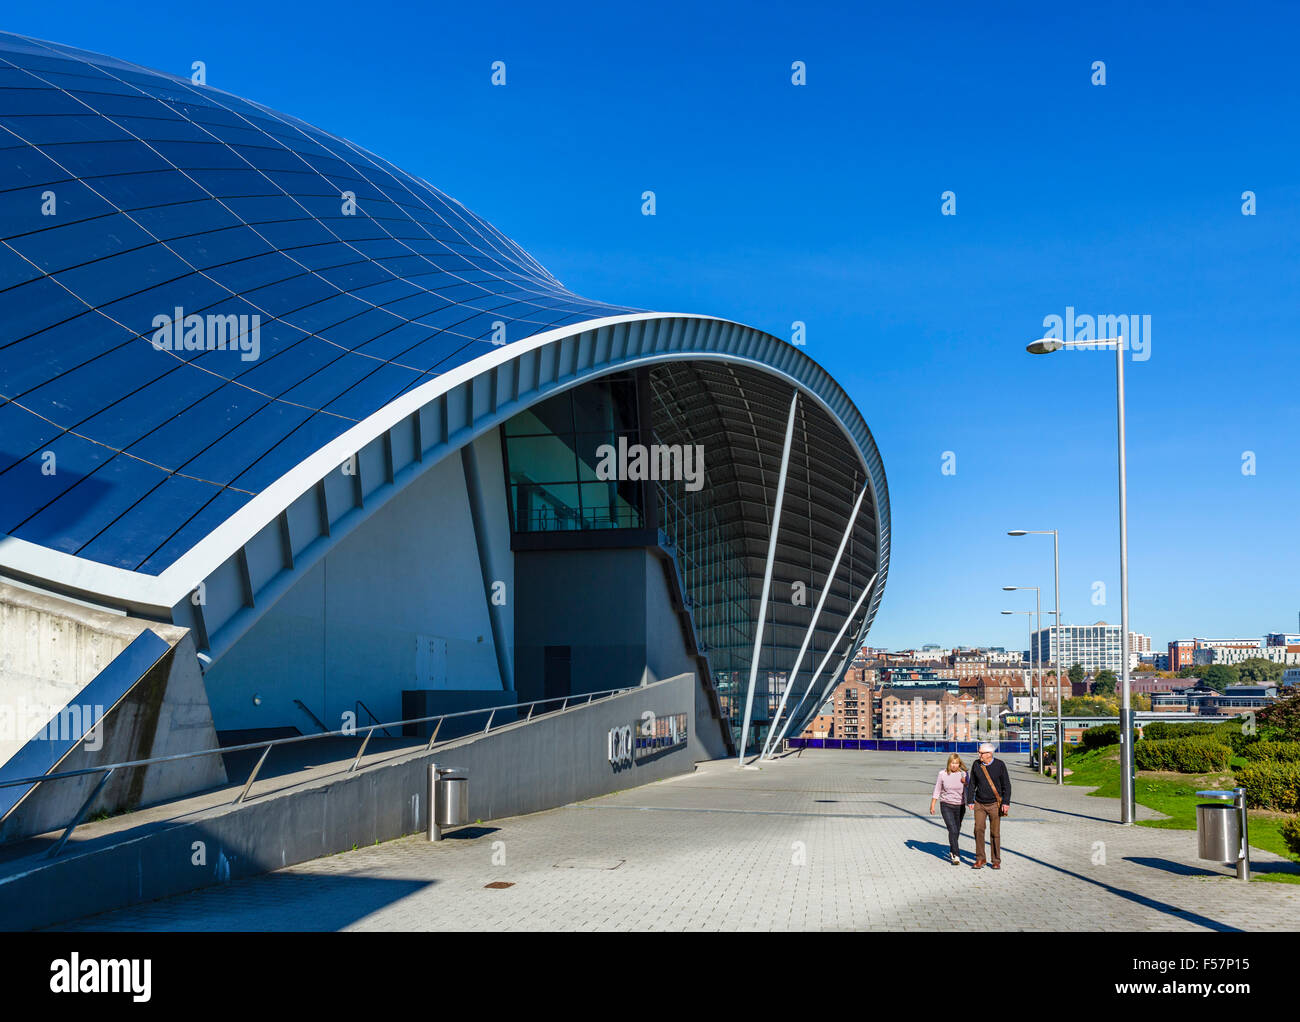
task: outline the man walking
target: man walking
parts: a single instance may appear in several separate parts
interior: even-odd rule
[[[1004,763],[994,758],[992,744],[984,743],[979,746],[979,758],[968,773],[964,799],[969,809],[973,809],[976,846],[976,858],[972,868],[979,869],[985,865],[985,819],[989,826],[992,853],[988,863],[992,869],[1000,869],[1001,852],[1000,837],[1000,818],[1009,812],[1011,788],[1009,773]]]

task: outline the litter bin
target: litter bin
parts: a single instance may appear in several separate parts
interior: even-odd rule
[[[1200,859],[1236,865],[1238,879],[1248,881],[1250,871],[1248,825],[1244,789],[1239,787],[1229,791],[1199,791],[1195,795],[1220,801],[1196,805],[1198,855]]]
[[[429,766],[427,793],[428,808],[428,841],[441,841],[443,827],[465,825],[469,819],[468,792],[468,780],[462,769],[441,767],[432,762]],[[449,776],[458,772],[463,776]]]
[[[1197,823],[1198,855],[1200,859],[1226,863],[1235,863],[1239,855],[1240,841],[1240,828],[1239,815],[1235,806],[1218,803],[1209,803],[1196,806]]]
[[[440,826],[459,826],[467,824],[469,820],[469,813],[467,795],[467,777],[448,777],[439,778],[437,803],[438,809],[438,822]]]

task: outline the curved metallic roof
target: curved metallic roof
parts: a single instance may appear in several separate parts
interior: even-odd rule
[[[630,310],[574,296],[520,248],[456,201],[355,145],[280,113],[189,81],[69,48],[0,35],[0,514],[0,532],[95,561],[156,575],[273,480],[371,413],[441,373],[493,350],[493,336],[511,342],[542,331]],[[245,361],[240,350],[157,350],[155,316],[260,315],[259,358]],[[344,212],[345,192],[355,196],[355,213]]]
[[[883,466],[864,419],[837,383],[799,349],[762,331],[710,317],[636,311],[575,296],[510,240],[446,195],[359,147],[292,118],[190,81],[70,48],[0,33],[0,567],[11,576],[194,628],[207,659],[219,657],[330,548],[434,462],[552,392],[631,366],[697,366],[673,377],[674,400],[715,410],[707,428],[733,452],[726,486],[747,534],[745,555],[752,578],[768,516],[787,385],[812,400],[802,426],[803,467],[792,470],[805,504],[783,527],[776,573],[819,584],[861,479],[871,491],[821,631],[848,613],[853,590],[878,575],[856,635],[865,636],[883,592],[889,557],[889,501]],[[241,350],[159,350],[156,317],[182,315],[260,316],[257,358],[245,362]],[[358,471],[343,477],[338,466],[355,455]],[[779,610],[773,628],[799,622]]]

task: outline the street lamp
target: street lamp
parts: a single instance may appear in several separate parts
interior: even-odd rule
[[[1024,614],[1030,617],[1030,645],[1029,649],[1030,659],[1030,705],[1029,709],[1030,727],[1030,752],[1032,761],[1034,749],[1034,727],[1033,723],[1034,717],[1033,706],[1034,708],[1033,656],[1034,648],[1033,643],[1034,621],[1035,611],[1016,611],[1002,610],[1002,615]],[[1016,587],[1004,587],[1004,589],[1012,589]],[[1040,763],[1042,758],[1040,753],[1039,757]]]
[[[1127,553],[1126,446],[1125,440],[1124,338],[1084,342],[1045,338],[1031,342],[1025,350],[1034,354],[1049,354],[1067,347],[1114,345],[1116,354],[1117,417],[1120,562],[1121,610],[1121,658],[1122,698],[1120,712],[1121,764],[1121,824],[1132,825],[1135,817],[1133,725],[1129,667],[1129,647]]]
[[[1058,530],[1008,530],[1008,536],[1024,536],[1030,534],[1050,534],[1053,538],[1054,549],[1055,613],[1051,646],[1052,654],[1052,662],[1056,672],[1057,690],[1057,709],[1056,732],[1057,758],[1056,774],[1058,786],[1063,784],[1063,765],[1064,747],[1062,712],[1062,667],[1060,659],[1060,647],[1059,568],[1059,539]]]
[[[1036,670],[1038,698],[1040,702],[1038,714],[1038,728],[1040,753],[1038,759],[1038,770],[1040,774],[1044,773],[1043,757],[1041,753],[1042,744],[1041,740],[1042,716],[1041,703],[1043,686],[1042,679],[1042,661],[1035,648],[1036,636],[1041,630],[1041,615],[1040,588],[1032,586],[1003,586],[1003,591],[1031,590],[1035,592],[1036,605],[1034,630],[1031,634],[1030,652],[1031,656],[1031,673]],[[1032,735],[1034,708],[1034,693],[1031,687],[1031,701],[1030,710]]]

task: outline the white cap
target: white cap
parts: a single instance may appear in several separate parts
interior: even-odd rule
[[[995,751],[993,744],[987,743],[982,743],[979,747],[979,753],[989,752],[991,753]]]

